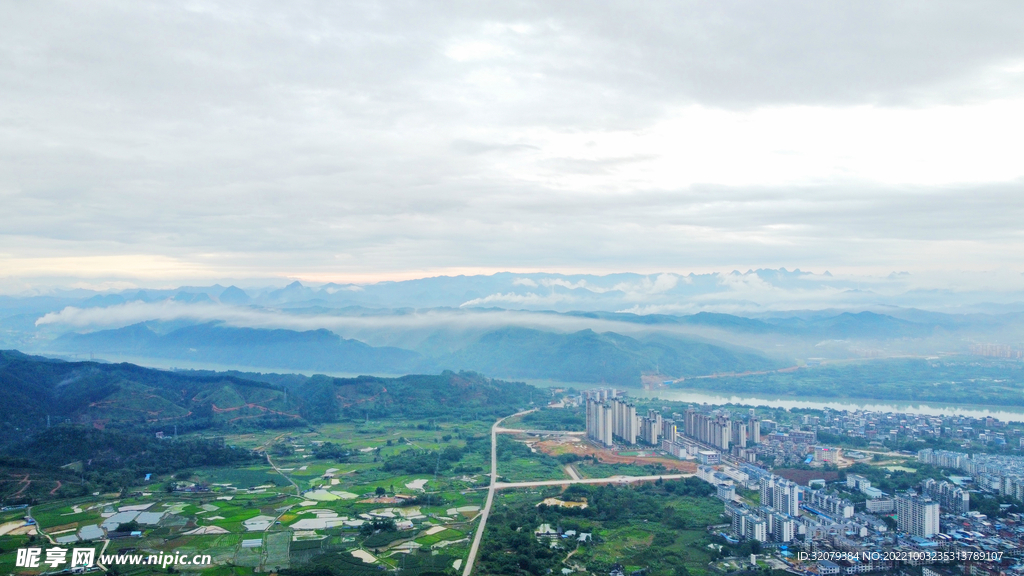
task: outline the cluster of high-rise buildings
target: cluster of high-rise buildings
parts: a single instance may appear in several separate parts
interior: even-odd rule
[[[697,476],[716,485],[716,496],[724,501],[731,528],[722,533],[725,538],[789,544],[789,549],[871,552],[881,550],[984,550],[1017,547],[1024,550],[1024,514],[993,518],[970,510],[971,490],[1000,494],[1024,501],[1024,458],[923,449],[917,456],[923,462],[964,471],[974,478],[973,486],[966,479],[926,480],[913,491],[891,494],[884,493],[863,476],[847,473],[844,483],[800,486],[750,462],[750,452],[763,462],[817,465],[841,465],[841,458],[862,460],[868,457],[860,451],[843,452],[821,444],[830,435],[857,436],[876,441],[947,437],[994,445],[1016,444],[1020,431],[995,419],[854,411],[847,412],[823,411],[824,415],[805,414],[799,424],[782,414],[779,423],[747,413],[703,405],[671,416],[680,425],[676,442],[664,441],[661,447],[680,456],[700,459]],[[820,574],[855,573],[893,568],[884,561],[836,565],[826,562]],[[761,499],[755,504],[741,498],[740,487],[758,491]],[[861,498],[862,493],[868,500],[855,505]],[[1023,564],[1016,576],[1024,576]]]
[[[688,437],[726,452],[732,447],[744,448],[751,444],[759,443],[761,431],[758,420],[752,413],[745,419],[737,419],[730,413],[726,411],[717,411],[707,412],[694,408],[690,408],[683,413],[684,427],[682,433]]]
[[[1019,359],[1024,358],[1024,350],[1019,348],[1007,345],[991,344],[972,344],[969,348],[971,354],[980,356]]]
[[[928,479],[921,483],[922,495],[927,497],[938,503],[943,511],[949,514],[959,515],[968,513],[970,510],[970,495],[969,491],[957,485],[944,480],[938,482],[933,479]]]
[[[822,490],[808,490],[806,505],[812,510],[821,511],[832,517],[841,518],[851,518],[854,514],[854,505],[848,500],[832,494],[829,494]]]
[[[731,532],[737,539],[754,539],[764,542],[788,543],[799,537],[803,540],[835,539],[833,535],[842,535],[843,541],[887,532],[884,522],[869,514],[857,513],[852,502],[836,494],[804,487],[780,477],[766,473],[756,480],[761,502],[755,508],[727,500],[726,514],[731,517]],[[931,492],[919,495],[913,492],[895,496],[891,511],[897,512],[898,526],[901,531],[913,536],[931,538],[940,532],[940,498],[944,488],[933,481],[925,483],[923,489]],[[712,482],[726,482],[721,473],[706,473],[701,476]],[[945,490],[951,499],[955,490]]]
[[[940,512],[964,517],[969,511],[969,495],[955,484],[930,480],[922,482],[920,494],[911,492],[888,497],[874,487],[865,477],[854,474],[848,475],[844,488],[848,491],[858,491],[870,496],[865,510],[858,512],[853,502],[842,495],[842,491],[808,488],[747,463],[740,463],[735,469],[731,465],[698,467],[698,477],[717,486],[718,497],[726,501],[725,510],[731,521],[731,537],[777,543],[827,541],[842,548],[864,546],[872,537],[879,538],[890,532],[880,515],[896,512],[899,529],[912,537],[931,538],[940,533]],[[734,484],[760,492],[757,506],[743,504],[736,494]]]
[[[801,487],[794,482],[777,476],[769,476],[760,478],[760,502],[762,507],[769,507],[788,515],[796,517],[800,515],[801,493]]]
[[[1024,500],[1024,458],[1012,456],[981,454],[972,454],[941,450],[923,449],[918,452],[917,457],[919,461],[941,467],[956,469],[970,474],[977,486],[1019,500]]]
[[[803,487],[794,482],[745,464],[742,473],[749,476],[749,481],[744,483],[749,488],[755,488],[759,491],[760,501],[759,505],[752,507],[733,501],[726,501],[725,514],[731,518],[731,534],[738,539],[752,539],[764,542],[789,543],[799,539],[805,540],[825,537],[830,534],[858,532],[876,528],[867,517],[855,518],[854,507],[850,501],[828,493]],[[706,473],[698,475],[714,483],[730,482],[724,473]]]
[[[772,474],[761,468],[747,464],[740,464],[738,468],[724,466],[717,470],[710,466],[699,466],[697,477],[717,486],[719,497],[726,501],[725,510],[731,521],[731,532],[738,539],[752,539],[760,541],[785,543],[794,541],[799,531],[802,500],[806,490],[794,482]],[[734,488],[737,484],[746,488],[759,490],[760,505],[752,507],[740,503],[736,497]]]
[[[772,542],[787,543],[793,541],[797,534],[800,511],[801,488],[797,484],[776,476],[769,475],[759,478],[761,502],[760,506],[752,508],[730,502],[726,504],[726,514],[731,517],[731,531],[738,539],[751,539],[763,542]]]
[[[663,419],[659,411],[649,410],[645,416],[638,416],[635,405],[628,401],[622,392],[614,389],[597,389],[584,392],[586,403],[586,430],[588,439],[611,448],[617,440],[623,444],[634,445],[638,442],[653,446],[658,446],[661,438],[666,436],[675,437],[675,421]]]
[[[652,446],[660,446],[664,440],[673,445],[667,449],[671,452],[685,452],[685,447],[674,444],[679,434],[689,439],[712,447],[726,454],[747,448],[761,442],[761,426],[753,411],[744,417],[737,417],[727,411],[718,410],[709,412],[698,408],[687,409],[683,414],[673,414],[673,418],[664,418],[658,411],[651,409],[644,415],[638,414],[635,405],[627,399],[622,391],[605,388],[585,391],[587,438],[610,448],[617,442],[629,445],[641,443]],[[677,420],[681,420],[682,427],[677,429]]]
[[[993,417],[974,417],[962,415],[934,415],[892,412],[881,412],[861,410],[841,411],[826,409],[819,415],[802,415],[802,424],[805,429],[827,434],[854,437],[880,442],[902,440],[944,438],[958,440],[968,440],[981,444],[1000,446],[1007,444],[1019,446],[1023,431]]]

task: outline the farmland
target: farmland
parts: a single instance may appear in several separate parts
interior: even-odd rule
[[[319,574],[375,574],[382,570],[396,571],[402,576],[456,572],[467,560],[489,485],[492,420],[453,418],[406,418],[374,419],[366,417],[260,431],[243,426],[212,438],[207,434],[187,434],[162,440],[169,446],[190,442],[207,450],[232,450],[237,462],[228,466],[207,465],[183,466],[153,474],[135,473],[136,481],[118,491],[101,491],[70,498],[57,497],[4,513],[0,519],[19,530],[0,536],[0,569],[27,575],[41,573],[46,567],[14,569],[15,549],[26,546],[105,549],[106,554],[125,552],[150,554],[209,555],[211,563],[182,570],[199,576],[226,576],[266,572],[300,576]],[[510,432],[498,435],[496,447],[498,479],[507,482],[570,479],[567,462],[584,478],[675,472],[658,454],[620,456],[596,449],[576,436]],[[597,535],[594,546],[573,552],[576,559],[601,568],[624,556],[635,557],[651,540],[649,531],[631,532],[618,524],[589,521],[577,520]],[[498,526],[507,519],[506,507],[535,510],[540,492],[507,491],[497,501]],[[579,414],[542,410],[537,418],[518,418],[517,427],[542,425],[571,430]],[[700,541],[695,529],[693,536],[679,535],[680,557],[695,566],[708,560],[688,544]],[[684,501],[677,495],[667,504],[684,508],[689,516],[712,513],[698,506],[696,496]],[[166,572],[161,566],[116,566],[120,574],[136,576]],[[491,570],[494,563],[483,559],[477,571]],[[34,519],[36,526],[22,526],[27,515]],[[551,489],[544,494],[559,495],[562,489]],[[131,527],[114,539],[122,525]]]
[[[224,444],[259,451],[264,456],[242,467],[199,467],[156,476],[118,492],[55,500],[4,513],[0,520],[17,524],[30,513],[43,534],[0,535],[0,569],[14,573],[14,551],[21,545],[51,546],[50,537],[67,547],[100,546],[104,529],[111,530],[115,515],[147,514],[152,523],[140,525],[142,536],[109,541],[107,553],[130,548],[150,553],[211,554],[213,563],[200,573],[215,576],[299,568],[322,554],[343,556],[368,567],[437,568],[442,559],[448,567],[467,554],[467,535],[472,533],[483,499],[487,476],[480,476],[490,452],[486,423],[409,420],[337,422],[286,431],[248,432],[223,436]],[[437,455],[446,449],[459,455],[455,462],[439,468]],[[122,574],[146,574],[161,571],[154,567],[119,567]],[[412,469],[384,470],[393,462],[403,463]],[[371,563],[352,555],[367,549]],[[368,530],[376,523],[384,530]]]
[[[564,489],[502,491],[485,532],[479,567],[481,574],[538,573],[568,569],[581,572],[607,573],[615,563],[622,564],[626,571],[645,570],[651,574],[668,576],[684,573],[703,574],[713,557],[712,539],[706,528],[721,521],[722,507],[718,501],[708,498],[711,487],[693,477],[684,480],[650,483],[633,487],[577,485]],[[543,500],[553,496],[566,500],[588,503],[586,508],[542,505]]]

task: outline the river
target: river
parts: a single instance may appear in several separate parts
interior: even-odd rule
[[[852,399],[832,400],[820,398],[809,398],[798,400],[787,398],[716,394],[682,390],[660,389],[658,390],[628,390],[629,395],[648,398],[659,398],[672,401],[715,404],[732,404],[781,408],[801,408],[843,410],[863,410],[881,412],[896,412],[940,416],[962,415],[977,418],[993,417],[1003,421],[1024,422],[1024,407],[1008,407],[990,408],[982,406],[964,407],[939,403],[883,402],[868,400],[861,401]]]

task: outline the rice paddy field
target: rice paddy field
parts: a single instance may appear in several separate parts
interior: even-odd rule
[[[208,567],[189,567],[189,573],[207,576],[227,576],[278,571],[326,554],[340,554],[375,571],[400,567],[430,567],[442,560],[449,568],[455,560],[465,558],[489,479],[480,473],[488,462],[487,454],[467,453],[460,461],[462,470],[431,470],[421,473],[382,469],[386,459],[406,451],[438,451],[450,446],[465,448],[467,437],[488,435],[490,423],[396,421],[334,423],[307,429],[225,436],[225,444],[268,452],[271,457],[245,467],[197,468],[125,488],[121,493],[99,494],[0,513],[0,526],[7,524],[32,534],[0,534],[0,573],[38,574],[51,567],[15,568],[16,549],[21,546],[53,547],[48,538],[61,538],[65,547],[101,546],[106,532],[117,528],[109,522],[135,514],[154,523],[141,526],[142,536],[111,540],[106,551],[130,550],[148,553],[209,554],[214,562]],[[381,517],[400,523],[403,537],[376,550],[371,563],[351,555],[362,550],[361,525]],[[166,574],[162,567],[121,567],[120,575]],[[335,457],[318,457],[317,451],[329,443]],[[440,561],[411,557],[421,549]],[[26,526],[25,517],[31,515],[39,528]]]
[[[51,538],[68,547],[101,546],[121,522],[137,522],[141,535],[106,541],[108,554],[121,550],[145,554],[210,554],[213,564],[178,570],[196,576],[231,576],[274,572],[324,562],[345,566],[352,574],[372,574],[395,569],[404,576],[452,571],[466,559],[489,482],[490,422],[395,421],[343,422],[303,428],[224,436],[225,444],[258,451],[262,456],[239,467],[200,467],[150,479],[117,492],[49,502],[25,509],[0,512],[0,524],[18,528],[0,535],[0,573],[39,574],[50,567],[15,568],[15,550],[22,545],[49,547]],[[533,448],[538,438],[504,437],[499,443],[499,476],[511,482],[569,478],[558,458]],[[598,563],[648,546],[649,532],[607,526],[596,528],[616,542],[578,553]],[[646,468],[632,465],[576,463],[585,476],[650,473]],[[161,566],[119,566],[121,576],[167,573]],[[501,495],[502,502],[531,501],[541,493],[515,491]],[[397,531],[372,534],[370,523],[393,523]],[[25,526],[25,516],[34,518],[36,526]],[[442,461],[441,454],[455,453],[454,457]]]

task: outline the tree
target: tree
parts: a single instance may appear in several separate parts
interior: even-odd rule
[[[136,520],[131,520],[131,521],[119,524],[117,530],[117,531],[122,532],[130,532],[142,530],[140,525]]]
[[[383,496],[387,493],[385,488],[378,486],[375,491],[376,496]]]

